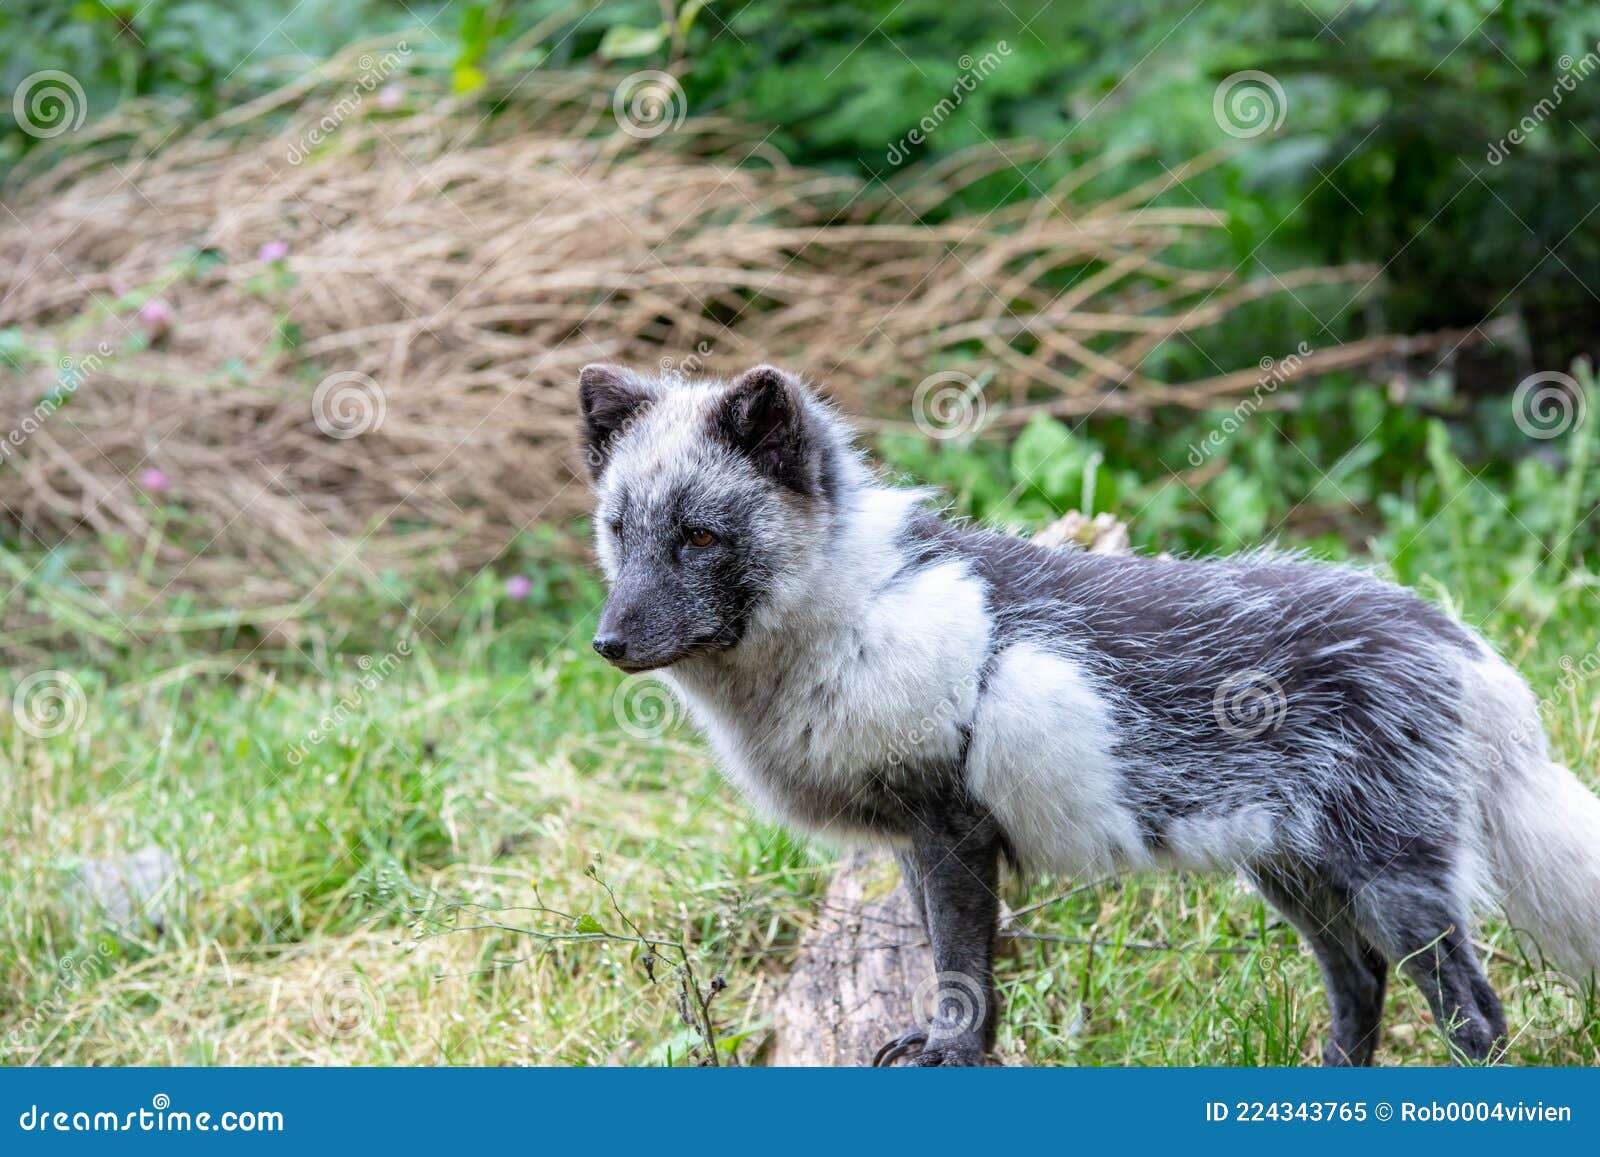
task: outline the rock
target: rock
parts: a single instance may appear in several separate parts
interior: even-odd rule
[[[177,909],[181,901],[180,891],[188,881],[178,861],[164,849],[151,845],[131,854],[111,859],[84,861],[75,871],[76,897],[84,908],[120,928],[134,931],[148,925],[158,932],[163,930],[168,913]]]

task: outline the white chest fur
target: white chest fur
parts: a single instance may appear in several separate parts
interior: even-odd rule
[[[989,630],[981,586],[964,563],[953,561],[914,571],[885,585],[845,619],[827,615],[738,655],[737,661],[675,669],[671,679],[708,736],[726,773],[764,810],[789,821],[814,812],[813,799],[847,796],[869,785],[869,777],[914,773],[920,763],[958,758],[964,729],[973,718]]]

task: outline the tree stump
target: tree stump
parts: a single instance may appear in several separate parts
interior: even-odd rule
[[[932,952],[893,863],[857,851],[843,861],[830,882],[817,921],[803,937],[794,965],[775,1006],[769,1063],[777,1066],[852,1067],[868,1064],[881,1045],[916,1025],[911,994],[934,973]]]

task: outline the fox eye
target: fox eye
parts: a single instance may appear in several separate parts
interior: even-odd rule
[[[685,532],[685,542],[690,546],[701,549],[711,546],[718,541],[717,536],[709,530],[699,527],[690,527]]]
[[[622,537],[623,527],[623,522],[619,519],[613,519],[608,525],[613,536],[619,539]]]

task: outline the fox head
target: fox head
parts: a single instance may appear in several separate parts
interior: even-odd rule
[[[625,671],[644,671],[732,649],[800,594],[807,577],[813,573],[845,479],[857,468],[838,418],[794,376],[773,366],[756,366],[729,382],[661,380],[612,365],[589,365],[580,372],[580,405],[585,456],[594,485],[596,550],[610,588],[593,644],[598,654]]]

